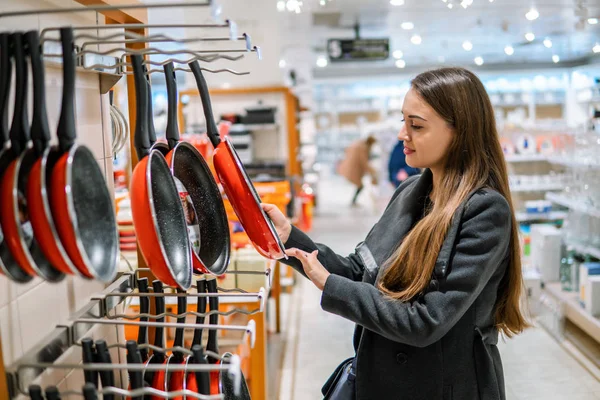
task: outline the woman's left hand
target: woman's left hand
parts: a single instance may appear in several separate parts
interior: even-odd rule
[[[318,250],[314,250],[311,254],[293,247],[286,250],[286,254],[291,257],[294,257],[299,260],[302,264],[304,271],[308,277],[315,285],[318,289],[322,291],[330,274],[320,262],[317,258]]]

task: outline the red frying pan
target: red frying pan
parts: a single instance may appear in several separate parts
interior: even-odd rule
[[[134,170],[131,181],[131,197],[133,221],[140,249],[147,264],[157,278],[171,286],[178,286],[186,291],[192,284],[192,274],[191,246],[188,238],[187,227],[177,188],[164,156],[158,150],[152,150],[148,134],[148,104],[146,72],[140,55],[131,55],[136,93],[136,123],[134,141],[139,161]]]
[[[10,33],[0,33],[0,179],[15,157],[9,146],[8,109],[9,95],[12,71],[11,46]],[[24,283],[31,281],[33,279],[33,275],[21,268],[13,256],[9,248],[2,229],[0,220],[0,271],[15,282]]]
[[[77,274],[83,276],[77,269],[68,256],[60,240],[57,229],[52,216],[49,196],[49,189],[52,169],[60,156],[60,151],[56,148],[49,148],[50,134],[46,110],[45,91],[44,66],[40,51],[38,31],[30,31],[25,34],[25,39],[29,48],[33,81],[34,104],[31,131],[31,138],[33,142],[33,147],[24,158],[26,166],[21,167],[24,169],[29,168],[27,183],[27,202],[30,219],[35,237],[43,254],[54,267],[66,274]]]
[[[103,174],[93,154],[87,147],[75,144],[76,135],[75,112],[75,64],[73,34],[72,28],[60,28],[63,56],[63,95],[58,130],[59,148],[62,153],[52,171],[50,198],[51,209],[61,241],[73,263],[84,276],[107,282],[112,281],[116,275],[119,247],[118,232],[112,196],[108,190]]]
[[[166,136],[170,150],[166,158],[179,189],[180,197],[186,211],[186,218],[190,240],[192,244],[192,250],[194,272],[199,274],[210,273],[217,275],[221,275],[225,273],[228,267],[230,256],[230,233],[225,208],[219,189],[207,164],[195,147],[189,143],[180,141],[177,119],[177,87],[173,62],[164,65],[167,91],[168,104]],[[193,241],[195,233],[197,239]]]
[[[194,75],[202,101],[207,125],[207,134],[215,148],[213,156],[214,167],[225,192],[240,222],[257,251],[267,258],[276,259],[286,258],[284,246],[276,232],[272,223],[260,206],[260,199],[245,170],[240,159],[231,143],[227,137],[222,142],[213,116],[211,102],[208,87],[198,62],[194,61],[189,65]]]
[[[37,275],[51,282],[56,282],[64,279],[64,274],[54,268],[44,256],[38,244],[34,239],[25,198],[25,190],[29,173],[35,154],[27,149],[29,143],[30,129],[27,113],[28,72],[23,39],[23,33],[18,32],[11,35],[16,68],[15,104],[14,117],[10,132],[11,140],[11,151],[15,157],[8,167],[2,178],[0,197],[0,219],[5,236],[5,240],[13,256],[19,265],[30,275]]]

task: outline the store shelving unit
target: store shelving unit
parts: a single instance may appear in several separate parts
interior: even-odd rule
[[[517,222],[541,221],[552,221],[565,219],[567,216],[567,212],[563,211],[552,211],[548,213],[536,213],[516,212],[515,214]]]
[[[588,163],[575,159],[558,157],[554,156],[555,157],[548,157],[548,162],[555,164],[564,166],[568,167],[583,168],[600,168],[600,162]]]
[[[542,162],[547,161],[547,156],[543,154],[514,154],[512,155],[505,155],[506,162],[510,163],[533,162]]]
[[[528,192],[545,191],[549,191],[562,190],[564,186],[563,184],[553,183],[543,183],[545,184],[529,185],[522,184],[518,185],[514,185],[510,187],[511,192]]]
[[[595,247],[581,244],[575,243],[571,241],[567,241],[566,244],[571,247],[577,252],[581,254],[584,254],[592,256],[596,258],[600,259],[600,248]]]
[[[569,198],[561,194],[553,193],[546,193],[546,199],[575,211],[578,211],[590,215],[590,216],[600,218],[600,209],[590,206],[582,202],[575,200]]]

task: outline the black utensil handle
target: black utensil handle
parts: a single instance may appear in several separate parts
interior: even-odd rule
[[[192,346],[197,345],[202,345],[203,328],[195,328],[192,342]],[[202,314],[206,314],[207,301],[207,297],[198,297],[197,308],[197,313]],[[198,279],[197,282],[197,291],[200,295],[200,293],[206,293],[207,287],[205,279]],[[203,325],[205,321],[205,317],[197,316],[195,324],[199,325]]]
[[[33,400],[43,400],[43,396],[41,387],[38,385],[30,385],[28,389],[29,397]]]
[[[147,113],[148,135],[149,141],[151,146],[153,146],[157,139],[156,134],[154,122],[153,105],[152,88],[150,75],[147,74],[147,70],[144,64],[142,67],[143,71],[146,78],[147,98],[148,106],[147,104],[148,109]]]
[[[12,124],[10,131],[10,137],[13,154],[20,154],[26,147],[29,137],[30,128],[29,124],[27,108],[28,78],[27,62],[25,58],[25,50],[23,40],[23,34],[19,32],[11,34],[12,45],[15,62],[16,79],[15,80],[15,103]]]
[[[30,58],[33,81],[33,114],[31,126],[31,137],[34,148],[40,156],[50,140],[50,132],[47,115],[45,93],[45,77],[44,64],[40,50],[40,43],[38,31],[33,30],[28,32],[24,35],[28,49]]]
[[[84,364],[94,363],[95,359],[95,352],[93,340],[89,338],[84,338],[81,340],[82,350],[82,359]],[[84,370],[84,378],[86,383],[92,383],[97,389],[98,385],[98,372],[90,370]]]
[[[141,356],[138,348],[138,344],[134,340],[130,340],[126,342],[127,356],[127,364],[142,364]],[[141,371],[129,371],[129,378],[130,382],[131,390],[139,389],[144,387],[143,372]],[[141,400],[144,396],[139,396],[131,398],[134,400]]]
[[[161,348],[164,348],[165,344],[164,339],[164,327],[156,327],[155,330],[154,346]],[[155,305],[157,314],[161,314],[165,313],[165,297],[155,297]],[[157,293],[164,293],[163,287],[163,283],[158,280],[154,280],[152,283],[155,295]],[[159,357],[164,356],[164,352],[158,351],[153,351],[154,357],[155,359],[158,354]],[[165,316],[158,318],[157,317],[156,322],[165,322]]]
[[[166,137],[168,141],[169,148],[173,149],[180,139],[177,114],[177,107],[178,101],[176,77],[173,62],[169,62],[163,66],[165,75],[167,94],[167,116]]]
[[[9,33],[0,33],[0,148],[2,148],[9,139],[8,110],[9,95],[12,75],[12,53],[10,35]]]
[[[61,399],[60,394],[57,387],[55,386],[48,386],[45,391],[47,400],[59,400]]]
[[[201,99],[205,117],[207,126],[207,134],[213,145],[215,148],[221,142],[218,129],[215,122],[207,83],[201,71],[198,61],[194,61],[189,64],[195,78]]]
[[[107,344],[105,340],[97,340],[95,343],[98,362],[106,364],[112,364],[111,358]],[[114,375],[113,371],[100,371],[100,376],[103,388],[110,387],[114,387]],[[114,399],[114,395],[110,394],[106,394],[102,396],[104,400],[110,400]]]
[[[208,340],[206,348],[208,350],[219,354],[218,346],[217,337],[217,330],[211,328],[208,332]],[[209,297],[209,311],[218,311],[219,307],[219,300],[217,296]],[[217,288],[217,279],[208,279],[207,282],[207,289],[208,293],[218,293]],[[216,313],[209,316],[209,325],[218,325],[219,315]]]
[[[138,332],[138,336],[137,343],[141,345],[142,344],[148,344],[148,335],[146,326],[140,326]],[[150,310],[150,301],[148,297],[140,297],[140,314],[148,314]],[[148,278],[140,278],[137,282],[139,293],[149,293],[148,288]],[[146,361],[148,357],[148,349],[139,349],[143,361]],[[144,322],[148,322],[148,317],[140,317],[140,321]]]
[[[74,46],[73,29],[69,27],[60,28],[61,43],[63,56],[63,91],[60,116],[57,129],[58,133],[60,151],[67,152],[75,142],[76,138],[75,107],[75,82],[76,76]]]
[[[175,331],[174,346],[183,347],[184,343],[184,328],[177,327]],[[177,297],[177,315],[183,314],[187,312],[187,297]],[[184,354],[180,351],[174,351],[173,354],[174,358],[173,363],[179,363],[183,362],[184,358]],[[176,319],[178,324],[185,324],[186,320],[185,316]],[[186,294],[185,290],[177,289],[177,294]]]
[[[203,394],[210,395],[210,373],[207,371],[195,371],[197,385],[199,394]],[[192,363],[195,364],[207,364],[203,349],[201,345],[194,345],[191,350],[193,354]]]
[[[90,383],[86,383],[83,387],[82,389],[84,400],[97,400],[98,398],[97,388],[92,384]]]
[[[148,136],[148,108],[147,87],[147,83],[142,64],[143,60],[142,55],[130,55],[133,71],[136,100],[136,124],[134,134],[134,144],[139,161],[149,154],[151,145]]]

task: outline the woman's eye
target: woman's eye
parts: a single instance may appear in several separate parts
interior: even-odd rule
[[[405,122],[405,119],[402,119],[401,122]]]
[[[411,124],[411,128],[415,130],[419,130],[422,129],[422,126],[412,125]]]

